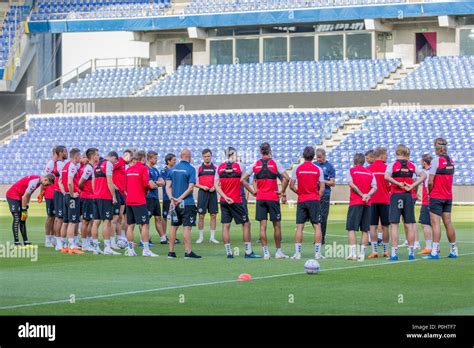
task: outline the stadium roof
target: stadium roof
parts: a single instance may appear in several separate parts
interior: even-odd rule
[[[28,24],[30,32],[50,32],[54,33],[69,32],[108,31],[154,31],[168,29],[183,29],[191,27],[211,28],[226,27],[234,27],[254,25],[280,25],[287,24],[344,21],[362,19],[387,19],[441,16],[446,15],[461,15],[474,14],[474,1],[448,1],[444,2],[418,3],[375,5],[351,6],[310,9],[303,9],[268,11],[213,14],[181,15],[137,18],[89,19],[74,19],[39,21],[30,21]]]

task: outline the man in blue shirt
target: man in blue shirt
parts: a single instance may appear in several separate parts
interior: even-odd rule
[[[316,152],[317,165],[323,170],[324,178],[325,190],[320,202],[321,206],[321,220],[322,240],[322,244],[325,245],[326,230],[329,213],[330,203],[331,188],[335,186],[335,181],[336,175],[335,168],[326,159],[326,153],[324,149],[318,148]]]
[[[165,183],[158,170],[155,166],[157,164],[158,156],[157,152],[153,151],[149,151],[147,154],[147,165],[149,172],[149,185],[150,189],[146,196],[146,202],[148,213],[150,220],[154,216],[155,227],[160,237],[161,244],[167,244],[167,237],[163,230],[161,211],[158,193],[158,188],[164,186]]]
[[[172,220],[169,238],[169,249],[168,258],[177,258],[174,249],[176,234],[179,226],[183,225],[183,236],[185,247],[185,258],[202,258],[191,250],[191,227],[196,225],[196,221],[197,211],[193,195],[193,190],[196,183],[196,169],[190,164],[191,160],[191,152],[187,149],[183,149],[180,155],[181,161],[171,169],[166,180],[166,192],[171,201],[171,208],[173,212]]]
[[[162,214],[163,218],[162,219],[163,232],[166,236],[167,230],[167,225],[168,215],[170,208],[170,200],[166,192],[165,184],[162,188],[162,196],[163,204]],[[160,175],[165,181],[172,167],[176,164],[177,160],[176,156],[172,153],[168,153],[165,157],[165,167],[160,171]],[[174,244],[179,244],[181,240],[176,239]],[[165,244],[167,243],[162,243]]]

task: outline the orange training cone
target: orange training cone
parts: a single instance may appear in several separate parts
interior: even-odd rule
[[[251,280],[253,279],[251,275],[249,274],[247,274],[243,273],[245,274],[240,274],[238,277],[239,280]]]

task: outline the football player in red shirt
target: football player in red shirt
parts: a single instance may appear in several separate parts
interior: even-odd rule
[[[270,259],[270,253],[267,244],[267,238],[266,234],[268,215],[269,215],[274,227],[274,236],[276,248],[275,258],[280,259],[290,258],[281,251],[281,221],[280,198],[283,204],[287,203],[286,196],[286,191],[289,181],[289,177],[284,168],[272,158],[272,151],[269,143],[264,142],[260,146],[260,151],[262,158],[258,160],[250,167],[247,170],[241,181],[244,186],[252,195],[256,196],[256,220],[260,222],[260,239],[263,249],[265,261]],[[257,182],[257,191],[255,191],[246,180],[253,173]],[[277,180],[279,173],[281,176],[281,191],[278,190],[278,184]]]
[[[6,197],[9,208],[13,218],[12,229],[15,245],[21,245],[19,240],[18,233],[20,231],[22,235],[24,246],[32,245],[28,240],[26,228],[26,222],[28,215],[28,209],[31,196],[38,187],[42,186],[42,189],[50,185],[54,184],[55,179],[52,174],[48,174],[45,176],[41,176],[35,175],[24,177],[11,186],[6,193]]]
[[[403,216],[404,223],[406,226],[406,238],[408,242],[409,256],[409,260],[415,259],[414,252],[414,247],[416,228],[416,220],[414,210],[414,201],[412,195],[412,191],[426,179],[426,174],[417,166],[413,162],[409,161],[410,155],[410,149],[401,143],[396,150],[396,154],[397,160],[392,164],[388,165],[385,174],[385,179],[391,183],[391,192],[389,213],[389,217],[391,225],[391,239],[392,247],[390,261],[398,261],[398,226],[400,221],[400,217]],[[412,180],[416,175],[418,180]]]
[[[448,240],[450,244],[450,251],[449,258],[457,258],[458,254],[458,250],[456,244],[456,234],[451,220],[452,200],[453,196],[452,191],[453,180],[455,168],[453,160],[448,156],[447,147],[447,140],[443,138],[436,138],[434,144],[436,156],[431,163],[428,187],[429,189],[429,201],[430,219],[433,232],[433,243],[431,253],[424,258],[439,259],[438,253],[441,234],[441,218],[445,227]]]
[[[212,151],[207,148],[202,151],[203,163],[196,168],[197,182],[195,186],[198,190],[197,209],[199,215],[198,224],[199,237],[196,243],[199,244],[203,242],[204,234],[204,221],[206,212],[210,213],[210,242],[216,244],[220,243],[215,237],[216,224],[218,209],[218,203],[216,189],[214,185],[214,180],[217,168],[212,162]]]
[[[126,190],[127,194],[126,199],[126,203],[127,207],[126,212],[128,228],[127,233],[128,247],[125,253],[126,256],[137,256],[134,247],[134,229],[136,224],[141,226],[141,239],[143,246],[142,256],[151,257],[157,257],[158,255],[152,252],[149,248],[149,215],[146,202],[146,196],[149,189],[149,172],[148,168],[145,164],[146,155],[145,151],[140,150],[135,153],[133,157],[135,164],[129,167],[126,172]]]
[[[227,258],[234,258],[230,244],[230,225],[233,219],[237,225],[242,225],[242,229],[245,246],[245,258],[261,258],[252,251],[250,226],[248,214],[246,207],[243,202],[242,193],[242,186],[240,181],[245,172],[244,166],[237,162],[237,152],[235,148],[229,147],[226,151],[227,161],[219,165],[215,174],[215,181],[214,186],[221,197],[220,199],[221,211],[222,234]]]
[[[309,146],[304,149],[303,154],[304,162],[294,168],[290,183],[290,189],[298,195],[296,215],[295,252],[291,259],[301,259],[301,253],[303,238],[303,233],[304,225],[308,220],[313,225],[314,233],[315,259],[320,259],[324,258],[321,254],[322,236],[320,220],[321,219],[320,208],[320,200],[325,191],[324,176],[322,169],[313,163],[315,156],[315,150],[313,146]]]
[[[365,252],[368,240],[368,233],[370,229],[370,199],[377,189],[377,182],[372,172],[363,166],[365,161],[363,153],[355,153],[353,161],[354,165],[347,174],[347,181],[350,188],[350,201],[347,215],[346,228],[348,232],[350,251],[347,260],[353,260],[364,261],[365,257]],[[355,232],[360,230],[362,232],[361,241],[361,247],[359,257],[356,256],[356,237]]]

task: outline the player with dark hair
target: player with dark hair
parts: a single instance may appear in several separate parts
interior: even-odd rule
[[[83,254],[83,251],[79,250],[75,242],[75,232],[80,220],[80,194],[79,181],[80,177],[79,173],[79,169],[81,157],[81,153],[78,148],[71,149],[69,154],[70,160],[63,168],[61,173],[60,182],[63,185],[65,193],[64,198],[64,222],[61,231],[61,237],[66,238],[67,236],[68,246],[63,245],[62,253],[77,254]]]
[[[449,258],[458,258],[458,250],[456,244],[456,233],[451,221],[452,199],[453,198],[452,191],[453,180],[455,168],[452,158],[448,155],[447,146],[447,140],[443,138],[437,138],[434,142],[436,156],[431,163],[428,187],[429,189],[429,202],[430,218],[433,234],[433,243],[431,253],[424,257],[426,258],[435,259],[439,258],[438,252],[441,235],[441,218],[445,227],[448,240],[450,244],[450,251]]]
[[[94,249],[91,236],[94,217],[94,208],[95,204],[94,197],[94,192],[92,184],[94,167],[95,163],[98,161],[99,157],[97,148],[88,148],[85,154],[88,162],[84,164],[79,171],[80,179],[78,184],[81,191],[80,196],[81,205],[82,223],[81,229],[82,247],[82,251],[94,251]]]
[[[250,193],[256,197],[256,220],[260,222],[260,239],[263,249],[265,260],[269,260],[271,256],[267,244],[267,233],[266,235],[268,215],[270,215],[270,220],[273,224],[274,230],[274,237],[276,248],[275,258],[280,259],[290,258],[281,251],[281,221],[280,198],[284,205],[286,202],[286,191],[289,181],[289,177],[284,168],[272,158],[272,151],[269,143],[265,142],[260,145],[261,159],[257,160],[252,166],[248,168],[245,174],[241,179],[241,182]],[[255,191],[246,180],[253,173],[257,181],[257,191]],[[281,174],[281,191],[278,190],[278,181],[277,183],[278,174]]]
[[[162,210],[163,220],[162,218],[163,229],[163,233],[167,236],[167,223],[169,218],[170,206],[171,201],[167,194],[166,189],[166,185],[162,187],[162,195],[163,199]],[[172,153],[168,153],[165,157],[165,167],[161,170],[160,175],[165,181],[171,169],[176,164],[177,160],[176,156]],[[162,241],[161,244],[168,244],[168,236],[166,241]],[[175,243],[178,244],[180,243],[180,240],[176,238]]]
[[[347,174],[347,181],[350,188],[350,201],[347,216],[346,229],[348,233],[349,244],[350,248],[347,260],[358,261],[364,261],[368,238],[368,233],[370,229],[370,200],[372,196],[377,190],[377,182],[372,172],[368,169],[364,167],[365,157],[362,153],[355,153],[353,161],[354,165]],[[356,232],[360,230],[362,232],[359,257],[356,254]]]
[[[237,225],[242,225],[242,230],[245,247],[245,258],[262,258],[253,252],[251,242],[251,235],[249,219],[247,210],[243,203],[241,189],[242,186],[240,181],[245,172],[244,166],[237,162],[237,152],[235,148],[230,147],[225,150],[227,161],[219,165],[215,177],[215,187],[220,196],[222,232],[225,249],[228,258],[234,258],[230,243],[230,225],[233,219]]]
[[[19,230],[21,233],[24,247],[31,245],[28,239],[26,225],[26,221],[28,217],[28,209],[31,196],[38,187],[42,186],[42,189],[50,185],[54,184],[55,178],[51,173],[44,176],[33,175],[24,177],[11,186],[6,193],[6,197],[9,208],[13,218],[12,229],[15,245],[21,245],[19,238]]]
[[[329,217],[330,204],[331,188],[336,186],[335,185],[336,172],[334,167],[331,163],[326,160],[326,151],[322,148],[318,148],[316,151],[316,155],[317,165],[323,170],[324,178],[325,190],[324,194],[321,198],[321,221],[322,241],[322,245],[326,244],[325,243],[326,234],[328,217]]]
[[[303,151],[304,162],[294,168],[290,183],[290,189],[297,194],[298,198],[296,214],[295,250],[295,253],[291,259],[301,259],[301,253],[303,238],[303,231],[305,223],[309,220],[312,225],[314,230],[314,237],[315,259],[320,259],[325,258],[321,255],[322,235],[320,221],[320,198],[324,193],[325,187],[322,169],[313,163],[315,156],[315,149],[311,146],[307,146]]]
[[[56,148],[56,160],[54,163],[53,169],[51,173],[55,176],[54,187],[54,200],[55,214],[54,229],[54,233],[56,237],[56,242],[55,251],[61,251],[66,244],[66,240],[61,237],[61,231],[63,222],[64,206],[64,187],[59,186],[59,179],[61,175],[62,169],[65,164],[68,157],[68,152],[65,146],[59,144]]]
[[[165,244],[167,241],[167,237],[163,230],[163,226],[161,209],[158,192],[158,188],[164,186],[165,182],[161,176],[157,168],[155,168],[158,160],[158,153],[154,151],[149,151],[146,155],[147,161],[146,166],[147,164],[149,179],[149,190],[146,196],[146,203],[149,216],[149,220],[154,217],[156,231],[157,231],[160,237],[160,243],[164,242]]]
[[[196,169],[197,177],[197,182],[195,186],[198,190],[197,209],[199,216],[198,225],[199,237],[196,243],[199,244],[203,242],[204,234],[204,221],[207,211],[210,215],[210,242],[217,244],[220,242],[216,240],[215,235],[216,224],[218,209],[218,204],[217,193],[214,184],[214,179],[217,167],[212,162],[212,151],[207,148],[202,151],[203,163]]]
[[[410,149],[401,143],[396,150],[397,161],[387,166],[385,174],[385,179],[391,183],[391,192],[389,212],[389,217],[391,225],[391,244],[392,244],[390,260],[394,261],[398,261],[398,226],[400,221],[400,217],[403,216],[404,223],[406,226],[406,238],[408,242],[409,260],[415,259],[414,252],[414,245],[416,229],[416,223],[412,193],[413,190],[426,179],[426,174],[417,166],[409,160],[410,154]],[[417,180],[412,179],[416,174]]]
[[[369,149],[371,150],[366,151],[364,157],[367,164],[367,166],[369,166],[373,164],[376,159],[375,152],[375,150],[373,149]]]
[[[127,169],[126,192],[127,192],[126,201],[127,208],[126,212],[128,228],[127,233],[128,246],[125,252],[125,256],[137,256],[134,247],[134,229],[136,224],[140,226],[140,239],[143,244],[142,256],[149,257],[157,257],[158,255],[152,252],[149,248],[149,214],[147,208],[147,202],[146,197],[149,187],[149,171],[147,166],[145,165],[146,155],[145,151],[140,150],[135,152],[133,156],[134,164]]]

